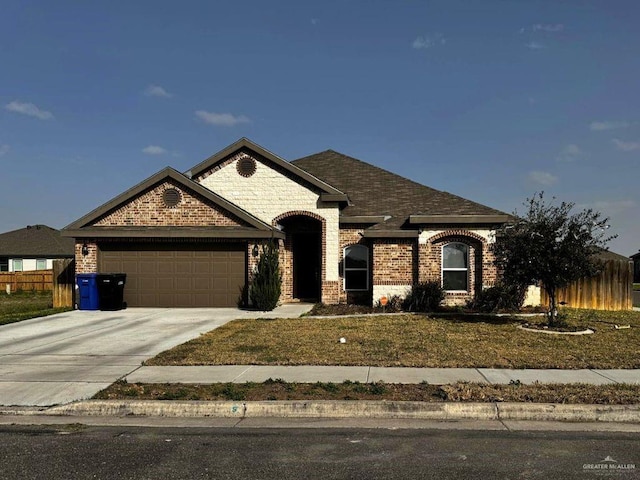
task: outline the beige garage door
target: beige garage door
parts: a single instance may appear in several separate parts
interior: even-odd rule
[[[99,272],[104,273],[127,273],[127,279],[123,298],[129,307],[221,307],[236,306],[245,282],[246,270],[246,247],[242,244],[166,244],[104,243],[100,245],[99,264]]]

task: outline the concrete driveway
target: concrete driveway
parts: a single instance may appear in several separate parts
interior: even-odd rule
[[[296,317],[309,309],[311,305],[289,304],[267,313],[244,311],[232,308],[210,309],[179,309],[135,308],[115,312],[89,311],[76,311],[0,326],[0,406],[49,406],[88,398],[120,378],[138,369],[143,361],[169,348],[187,341],[237,318],[278,317]]]

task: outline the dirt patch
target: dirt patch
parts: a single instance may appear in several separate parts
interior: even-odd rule
[[[126,399],[149,400],[253,401],[286,400],[374,400],[440,402],[516,402],[582,404],[640,404],[640,385],[624,385],[544,384],[524,385],[517,382],[507,385],[491,385],[475,383],[457,383],[449,385],[411,384],[362,383],[356,382],[330,383],[288,383],[281,380],[270,380],[263,383],[222,383],[201,385],[197,384],[153,384],[117,382],[94,396],[94,399],[122,400]]]

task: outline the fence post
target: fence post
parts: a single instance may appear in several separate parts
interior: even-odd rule
[[[53,261],[53,308],[74,307],[75,281],[75,261],[71,259],[61,259]]]

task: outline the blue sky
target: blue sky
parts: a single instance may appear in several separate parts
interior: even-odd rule
[[[409,1],[127,1],[3,0],[0,20],[0,163],[3,181],[0,191],[0,232],[38,223],[62,227],[168,165],[183,172],[244,135],[287,160],[331,148],[434,187],[509,212],[522,208],[522,202],[539,190],[583,208],[592,207],[610,217],[611,231],[620,236],[609,245],[615,251],[629,256],[640,249],[640,1],[516,1],[477,0]]]

